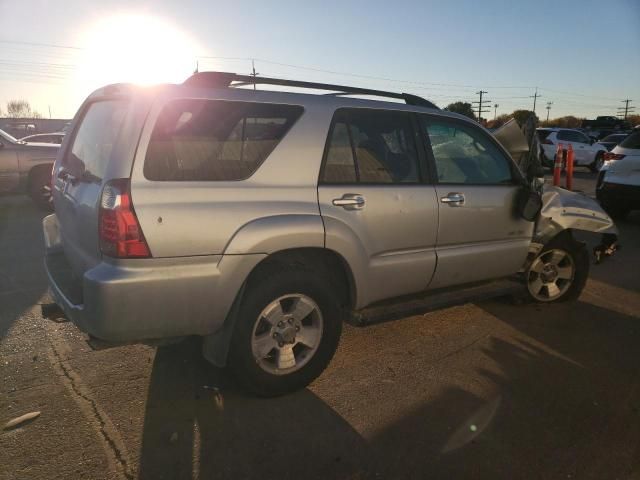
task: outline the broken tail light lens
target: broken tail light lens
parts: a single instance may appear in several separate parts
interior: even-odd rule
[[[626,156],[622,154],[617,154],[609,152],[606,152],[603,157],[605,161],[618,160],[620,160],[624,158]]]

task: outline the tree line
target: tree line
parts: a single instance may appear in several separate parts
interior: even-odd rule
[[[518,109],[509,114],[502,114],[491,120],[482,123],[488,128],[497,128],[501,126],[511,118],[515,118],[518,123],[522,125],[530,115],[535,113],[525,109]],[[540,121],[536,114],[535,116],[538,126],[543,127],[579,128],[584,119],[570,115],[548,120],[544,120]],[[445,109],[446,110],[464,115],[472,119],[478,121],[474,112],[472,104],[467,102],[455,102],[448,105]],[[632,125],[640,125],[640,115],[629,115],[626,120]]]
[[[4,112],[0,106],[0,117],[14,118],[37,119],[42,118],[42,116],[39,112],[32,108],[29,102],[25,100],[9,100],[6,104],[6,109]]]

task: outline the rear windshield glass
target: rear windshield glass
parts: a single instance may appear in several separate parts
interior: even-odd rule
[[[171,102],[162,111],[154,128],[147,152],[144,168],[145,177],[150,180],[163,181],[219,181],[240,180],[249,177],[269,155],[302,113],[303,107],[290,105],[189,99]]]
[[[70,170],[85,179],[102,179],[105,173],[111,153],[119,134],[126,112],[128,102],[124,100],[108,100],[92,103],[84,115],[64,163]]]
[[[622,141],[619,145],[619,147],[633,149],[640,149],[640,130],[631,134]]]

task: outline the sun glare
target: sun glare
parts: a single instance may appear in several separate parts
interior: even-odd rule
[[[195,58],[199,51],[197,43],[188,35],[168,22],[152,16],[142,15],[117,15],[97,22],[83,33],[84,57],[78,72],[78,86],[83,90],[92,90],[111,83],[127,82],[145,85],[166,82],[181,82],[191,74],[195,67]]]

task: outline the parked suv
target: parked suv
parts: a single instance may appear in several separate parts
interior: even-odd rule
[[[543,150],[542,161],[545,166],[553,167],[554,160],[556,153],[557,145],[562,144],[566,150],[570,144],[574,152],[574,159],[575,165],[582,166],[586,166],[593,172],[599,171],[604,162],[604,155],[607,151],[606,147],[597,143],[591,138],[579,130],[567,129],[560,129],[542,128],[538,130],[539,138],[545,136],[541,140],[541,145]]]
[[[217,365],[228,364],[244,387],[260,395],[276,395],[304,387],[323,371],[335,352],[344,320],[364,319],[385,304],[416,306],[407,298],[429,298],[486,281],[519,275],[527,295],[539,302],[574,300],[585,286],[589,265],[586,249],[566,228],[570,207],[552,207],[564,195],[558,188],[549,192],[549,208],[562,208],[564,213],[541,223],[540,233],[533,227],[541,205],[540,194],[533,192],[503,146],[484,128],[463,116],[440,110],[426,100],[411,96],[348,87],[200,72],[182,84],[147,88],[116,84],[96,91],[85,102],[73,121],[65,146],[54,167],[54,214],[44,219],[46,262],[52,292],[64,315],[92,337],[112,344],[202,335],[204,356]],[[254,82],[337,91],[341,95],[319,95],[234,88]],[[402,99],[407,103],[350,98],[351,94],[386,96]],[[585,201],[577,193],[565,193],[578,201],[577,220],[584,226]],[[604,212],[598,219],[611,226]]]

